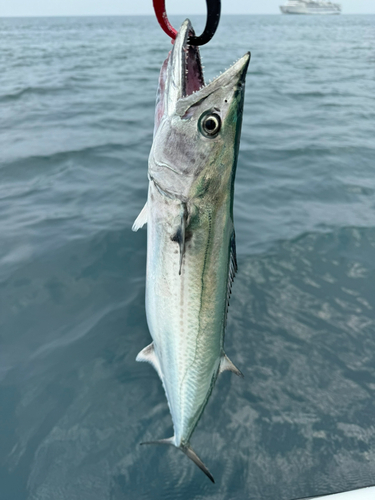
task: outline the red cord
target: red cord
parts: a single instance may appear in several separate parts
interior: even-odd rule
[[[165,6],[165,0],[153,0],[153,4],[156,16],[160,25],[164,32],[174,40],[177,35],[177,31],[173,28],[168,19]]]

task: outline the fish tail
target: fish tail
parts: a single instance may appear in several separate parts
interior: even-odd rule
[[[149,441],[140,443],[140,445],[170,445],[174,446],[174,437],[172,437],[170,438],[152,441]]]
[[[175,444],[175,436],[166,439],[144,442],[140,445],[170,445],[174,446],[180,450],[198,466],[213,483],[215,483],[214,479],[212,475],[208,469],[191,447],[190,444],[180,444],[179,446]]]
[[[214,479],[212,475],[208,469],[202,461],[190,446],[190,444],[184,445],[180,444],[179,449],[193,461],[205,474],[213,483],[215,483]]]

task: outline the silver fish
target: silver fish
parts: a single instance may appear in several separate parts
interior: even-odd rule
[[[163,383],[173,422],[174,434],[172,438],[146,444],[170,444],[182,450],[214,482],[212,475],[190,446],[190,439],[207,403],[218,375],[226,369],[243,376],[224,353],[224,337],[231,285],[237,268],[233,216],[234,184],[242,121],[245,78],[250,59],[250,52],[209,84],[205,86],[199,49],[188,44],[188,37],[193,31],[190,21],[186,20],[182,25],[171,51],[161,70],[155,116],[154,140],[150,154],[148,172],[149,182],[148,201],[133,225],[134,232],[147,223],[147,254],[146,307],[147,321],[153,342],[139,353],[136,360],[152,363]]]

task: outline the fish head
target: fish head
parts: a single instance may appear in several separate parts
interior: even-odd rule
[[[154,140],[149,159],[149,177],[157,186],[161,192],[184,201],[201,196],[210,192],[217,193],[223,188],[227,189],[228,182],[233,184],[238,153],[243,111],[245,80],[251,53],[246,54],[223,73],[205,86],[199,48],[189,45],[189,36],[194,34],[190,21],[186,20],[182,25],[172,49],[162,67],[160,76],[155,118]]]

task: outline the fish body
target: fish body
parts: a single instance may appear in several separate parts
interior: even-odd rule
[[[173,48],[161,70],[155,117],[154,139],[149,159],[149,186],[147,203],[133,226],[134,231],[147,222],[146,315],[153,342],[138,354],[137,360],[150,362],[156,369],[164,387],[173,422],[174,437],[154,443],[173,445],[182,450],[214,481],[207,468],[191,448],[190,439],[208,400],[219,373],[227,369],[242,375],[224,353],[224,337],[231,285],[237,268],[233,216],[234,183],[242,120],[245,77],[250,58],[249,53],[211,83],[205,86],[198,48],[188,46],[188,37],[193,31],[190,21],[186,20],[180,29]]]

